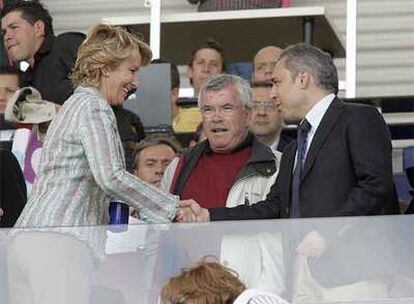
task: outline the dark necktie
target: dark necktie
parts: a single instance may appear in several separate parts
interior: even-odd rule
[[[306,149],[307,135],[311,127],[310,123],[305,119],[304,119],[299,126],[298,130],[297,143],[297,156],[296,163],[293,175],[292,184],[291,207],[290,218],[296,218],[300,217],[300,183],[303,165],[305,160],[305,153]]]

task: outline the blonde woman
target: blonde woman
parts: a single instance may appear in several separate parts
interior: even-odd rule
[[[71,227],[106,225],[108,221],[108,204],[111,199],[120,200],[140,211],[141,218],[151,223],[168,223],[175,217],[177,198],[165,193],[126,172],[123,152],[114,114],[110,106],[122,104],[130,91],[138,87],[137,75],[140,67],[149,63],[152,55],[149,47],[124,29],[107,25],[98,25],[93,28],[79,49],[78,56],[72,76],[76,88],[73,94],[65,102],[50,126],[44,142],[37,178],[34,184],[31,196],[15,226],[31,228],[73,226]],[[49,229],[45,232],[16,233],[10,248],[11,303],[88,303],[89,297],[88,271],[93,263],[93,257],[99,258],[103,256],[104,235],[101,230],[92,228],[65,229],[61,228]],[[36,258],[30,260],[25,258],[28,252]],[[13,302],[14,295],[21,300]],[[24,268],[24,273],[18,270]]]

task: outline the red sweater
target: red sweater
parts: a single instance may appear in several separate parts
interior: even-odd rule
[[[235,181],[238,174],[251,155],[251,147],[247,147],[231,154],[207,153],[203,154],[199,159],[197,164],[193,169],[184,187],[181,195],[181,199],[195,199],[203,208],[218,207],[223,207],[225,206],[228,194]]]

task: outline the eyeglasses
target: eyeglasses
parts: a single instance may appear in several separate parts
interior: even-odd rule
[[[260,111],[258,110],[263,109],[266,111],[275,111],[277,107],[276,108],[276,104],[272,101],[267,101],[263,102],[253,102],[253,104],[252,109],[255,111]]]
[[[227,103],[217,108],[209,106],[202,106],[200,110],[203,117],[210,118],[216,113],[218,113],[223,116],[230,116],[234,114],[240,107],[241,106],[236,106],[232,104]]]

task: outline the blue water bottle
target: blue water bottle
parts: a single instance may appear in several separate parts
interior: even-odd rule
[[[115,226],[109,227],[110,230],[114,232],[119,232],[126,231],[129,217],[129,206],[121,201],[117,200],[114,200],[110,202],[109,207],[109,225],[117,225]],[[123,225],[125,226],[120,226]]]

